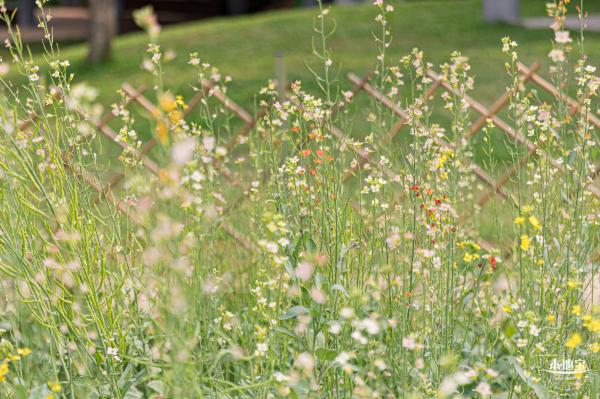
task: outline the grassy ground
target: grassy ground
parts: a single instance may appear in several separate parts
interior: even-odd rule
[[[176,50],[177,58],[166,68],[167,84],[180,93],[190,93],[189,84],[194,81],[194,73],[187,63],[189,53],[196,50],[203,60],[212,63],[234,78],[231,93],[233,98],[250,108],[255,93],[274,72],[274,54],[284,52],[289,79],[312,80],[304,61],[310,57],[312,28],[314,9],[296,9],[237,18],[219,19],[165,28],[160,42],[164,48]],[[525,61],[546,60],[551,35],[549,31],[531,31],[515,26],[486,24],[482,19],[480,1],[474,0],[454,1],[403,2],[397,5],[391,23],[394,39],[390,52],[394,61],[414,47],[421,48],[430,60],[437,63],[446,60],[452,49],[459,49],[472,60],[473,71],[477,78],[476,97],[488,103],[501,94],[506,82],[501,60],[500,38],[508,34],[522,45],[522,57]],[[145,53],[147,38],[142,34],[129,34],[116,39],[112,60],[102,65],[92,67],[84,63],[86,50],[84,44],[64,48],[64,57],[71,60],[78,81],[86,80],[101,89],[101,94],[107,103],[115,98],[115,91],[124,80],[137,85],[147,81],[147,74],[139,68]],[[348,7],[334,7],[333,12],[339,27],[332,43],[335,61],[341,65],[340,78],[344,86],[350,86],[344,77],[348,71],[364,74],[373,66],[375,51],[371,34],[375,13],[371,5]],[[589,33],[587,43],[587,49],[591,59],[600,59],[600,35]],[[524,14],[543,13],[544,1],[527,1],[523,4]]]

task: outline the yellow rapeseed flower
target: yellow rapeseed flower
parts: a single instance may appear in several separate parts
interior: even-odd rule
[[[565,344],[567,348],[573,349],[579,345],[584,341],[579,333],[573,333],[569,338]]]
[[[521,240],[520,244],[520,248],[525,251],[529,250],[531,243],[528,235],[522,235],[520,239]]]
[[[25,357],[29,355],[32,351],[28,348],[20,348],[18,349],[17,350],[17,354],[21,356],[21,357]]]
[[[62,389],[60,383],[52,381],[48,381],[48,384],[47,382],[49,389],[53,392],[60,392]]]
[[[514,219],[514,224],[516,224],[520,225],[524,223],[525,221],[525,217],[519,216]]]
[[[591,344],[590,348],[593,353],[598,353],[596,352],[600,351],[600,343],[596,342],[592,344]]]
[[[534,215],[530,216],[528,220],[531,225],[537,230],[539,230],[541,229],[541,225],[539,221]]]
[[[583,326],[593,333],[600,333],[600,321],[599,319],[591,318],[590,316],[589,320],[584,320],[584,322]]]
[[[573,314],[577,316],[581,315],[581,307],[578,305],[574,305],[572,308],[572,314]]]
[[[2,382],[6,380],[6,375],[7,375],[9,371],[9,367],[8,362],[5,361],[0,364],[0,382]]]

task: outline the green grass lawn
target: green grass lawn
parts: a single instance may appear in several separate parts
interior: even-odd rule
[[[197,51],[203,60],[215,65],[234,78],[230,93],[232,97],[251,109],[254,94],[274,73],[274,54],[283,51],[289,79],[303,79],[310,88],[313,80],[304,62],[311,59],[311,44],[312,26],[315,9],[295,9],[256,15],[191,23],[165,28],[161,38],[162,48],[176,50],[177,58],[166,67],[166,84],[175,91],[184,94],[191,93],[190,86],[195,80],[194,71],[187,64],[189,52]],[[488,104],[502,93],[506,82],[500,45],[500,38],[508,34],[520,43],[522,60],[529,63],[538,60],[546,62],[551,36],[550,30],[533,31],[503,24],[491,25],[482,21],[480,0],[447,1],[405,2],[397,4],[391,22],[392,33],[394,38],[390,51],[390,62],[394,62],[414,47],[420,47],[431,61],[437,63],[445,61],[452,50],[458,49],[470,57],[477,80],[475,97]],[[98,66],[90,66],[85,63],[85,45],[72,45],[64,48],[63,56],[71,60],[77,81],[87,81],[101,90],[103,102],[108,103],[116,98],[115,92],[124,80],[138,86],[149,81],[149,75],[139,68],[145,53],[147,39],[142,33],[123,35],[115,41],[113,55],[110,61]],[[337,31],[331,42],[335,62],[340,66],[340,80],[345,87],[350,86],[345,77],[347,72],[365,73],[374,66],[375,50],[371,33],[375,26],[374,20],[375,10],[371,5],[334,7],[332,14],[338,25]],[[589,33],[586,46],[592,61],[600,58],[600,35]],[[523,5],[529,11],[540,7],[543,14],[543,1],[530,0]]]

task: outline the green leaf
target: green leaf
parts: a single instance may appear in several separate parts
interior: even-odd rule
[[[317,358],[323,361],[333,361],[337,356],[337,352],[333,350],[325,348],[318,348],[315,353]]]
[[[164,382],[159,380],[155,380],[151,381],[147,384],[148,388],[149,388],[162,395],[163,393],[164,395]]]
[[[297,317],[298,316],[302,314],[309,314],[310,312],[308,309],[302,306],[295,306],[291,308],[285,313],[285,314],[280,317],[280,320],[286,320]]]
[[[143,396],[142,392],[138,390],[135,386],[131,386],[126,393],[124,397],[124,399],[141,399],[144,397]]]
[[[274,331],[287,336],[294,339],[299,339],[297,335],[291,331],[285,328],[279,326],[274,328]]]
[[[316,245],[312,239],[313,238],[308,238],[306,244],[306,248],[307,252],[311,253],[315,253],[317,250],[317,249]]]
[[[524,371],[514,358],[510,358],[509,361],[517,372],[520,377],[535,393],[539,399],[551,399],[547,391],[542,385],[534,383],[531,378],[529,378],[526,376]]]
[[[346,289],[342,286],[339,284],[335,284],[331,286],[331,288],[332,290],[341,292],[346,298],[349,298],[350,296]]]

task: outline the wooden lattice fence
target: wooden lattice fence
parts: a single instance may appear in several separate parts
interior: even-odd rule
[[[495,180],[480,165],[470,164],[472,172],[487,187],[487,191],[477,199],[477,204],[483,208],[495,195],[514,206],[514,202],[506,186],[515,173],[534,156],[547,158],[554,166],[559,166],[555,160],[504,121],[498,114],[509,104],[510,98],[509,92],[505,92],[488,108],[470,96],[463,97],[469,107],[481,115],[471,124],[466,136],[467,140],[475,137],[486,125],[489,119],[511,140],[525,147],[527,151],[523,157],[508,168],[506,173]],[[227,96],[210,81],[202,81],[202,87],[187,104],[184,117],[189,115],[204,98],[210,96],[216,99],[242,122],[242,126],[226,144],[226,148],[230,151],[236,147],[242,137],[247,136],[265,114],[265,110],[260,110],[255,117]],[[391,110],[398,119],[386,137],[378,138],[380,146],[389,145],[409,121],[409,114],[388,97],[369,83],[373,74],[368,74],[361,78],[353,73],[348,73],[347,78],[353,85],[351,92],[356,95],[363,92]],[[125,175],[121,173],[115,173],[105,183],[88,174],[79,172],[78,174],[97,194],[96,202],[104,199],[121,212],[125,214],[135,223],[140,223],[128,206],[113,191],[123,182]],[[541,66],[537,63],[529,67],[519,63],[518,70],[522,84],[533,83],[558,99],[562,92],[536,73]],[[152,115],[159,115],[159,107],[145,97],[143,88],[135,88],[126,83],[121,87],[127,96],[127,106],[137,105]],[[457,95],[461,95],[438,74],[430,69],[427,74],[433,81],[421,100],[429,101],[438,89]],[[140,147],[140,163],[151,173],[159,177],[161,167],[147,155],[157,144],[157,139],[151,138]],[[252,242],[221,218],[219,225],[222,230],[248,251],[255,251],[257,247],[256,243]],[[112,113],[108,113],[97,122],[94,127],[112,142],[121,147],[126,146],[117,139],[117,135],[109,126],[109,122],[116,116]],[[360,161],[344,177],[344,181],[351,179],[358,168],[371,161],[372,153],[351,146]],[[218,169],[231,185],[244,188],[248,186],[224,168]],[[330,126],[330,133],[340,140],[346,140],[350,137],[337,126]],[[579,111],[579,103],[563,94],[568,105],[570,116]],[[481,239],[477,242],[486,250],[498,249],[498,245]],[[246,197],[243,193],[230,207],[227,212],[242,204]],[[441,148],[451,148],[453,144],[436,137],[437,143]],[[592,184],[586,188],[600,199],[600,189]],[[600,129],[600,120],[591,114],[588,121],[596,127]],[[391,178],[397,175],[391,169],[384,172]],[[336,106],[333,111],[334,115],[342,106]],[[217,159],[214,166],[219,167]],[[505,249],[504,254],[511,250]]]

